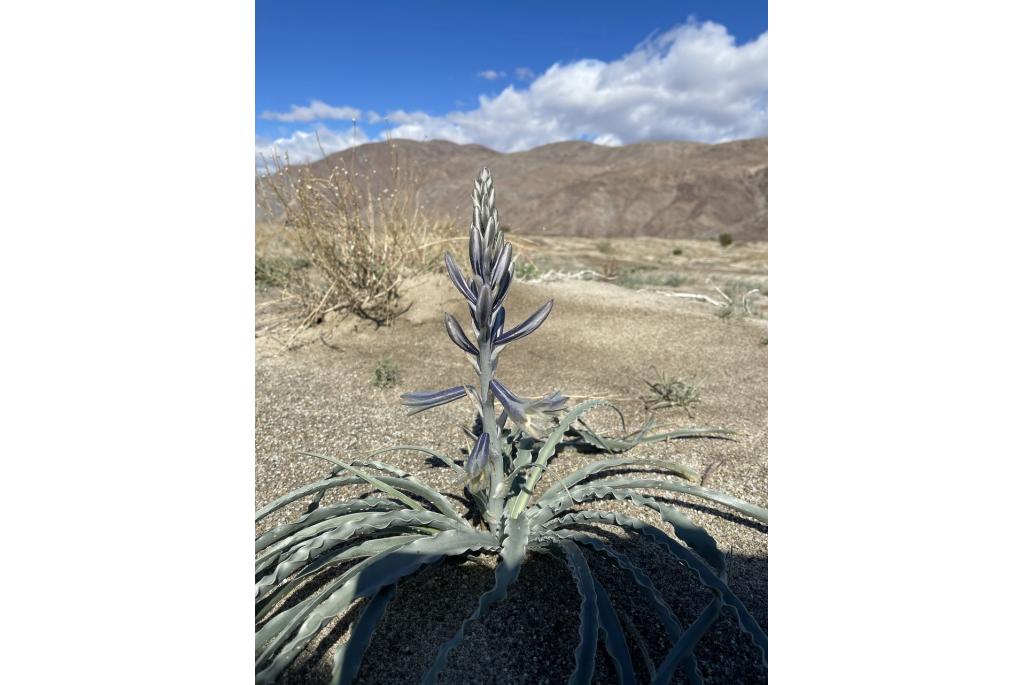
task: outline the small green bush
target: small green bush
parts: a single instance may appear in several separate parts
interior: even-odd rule
[[[299,258],[275,257],[263,257],[257,256],[255,260],[255,285],[266,287],[285,287],[294,272],[310,266],[310,261]]]
[[[671,274],[664,278],[663,285],[670,287],[679,287],[687,282],[686,278],[678,274]]]
[[[378,388],[383,389],[392,387],[399,381],[399,370],[397,365],[388,357],[384,357],[379,359],[373,371],[373,385]]]
[[[733,238],[731,233],[724,232],[719,234],[718,238],[719,242],[722,247],[727,247],[733,243]]]
[[[603,254],[610,254],[613,248],[610,242],[606,240],[602,240],[596,244],[596,249]]]
[[[527,281],[535,279],[538,276],[539,272],[536,266],[533,262],[526,261],[524,262],[515,262],[515,276],[523,281]]]
[[[690,406],[700,402],[700,383],[691,384],[675,377],[670,377],[665,373],[656,371],[658,378],[653,382],[644,380],[650,392],[641,398],[647,410],[652,411],[665,408],[676,407],[681,407],[691,416]]]
[[[673,248],[672,253],[673,256],[678,256],[682,255],[683,251],[682,248],[676,247],[677,248]]]

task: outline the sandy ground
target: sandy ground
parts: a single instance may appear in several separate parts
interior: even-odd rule
[[[710,306],[602,282],[515,283],[508,301],[509,321],[518,322],[551,296],[556,308],[541,330],[504,352],[498,377],[520,394],[534,396],[559,388],[577,401],[593,397],[611,398],[625,413],[629,428],[640,427],[646,416],[640,397],[656,370],[701,383],[700,403],[691,408],[692,418],[679,408],[656,413],[661,426],[725,426],[739,432],[734,440],[688,440],[638,447],[631,455],[675,460],[708,473],[706,485],[767,508],[767,340],[766,297],[754,317],[719,319]],[[469,445],[459,426],[473,419],[469,403],[460,401],[407,419],[398,399],[402,391],[445,388],[471,379],[472,369],[444,333],[440,314],[447,309],[465,322],[465,304],[443,278],[430,275],[411,291],[412,309],[390,328],[335,316],[294,338],[295,349],[283,348],[288,335],[270,325],[288,315],[288,306],[273,289],[257,291],[256,342],[256,507],[325,473],[324,463],[294,455],[297,449],[351,459],[377,448],[400,444],[426,445],[461,459]],[[508,598],[470,630],[464,644],[450,656],[444,682],[562,683],[573,669],[579,599],[569,574],[561,564],[533,554]],[[363,662],[360,683],[416,683],[440,644],[449,638],[493,580],[487,564],[449,563],[428,570],[403,583]],[[620,263],[652,262],[651,274],[676,270],[685,281],[669,290],[711,293],[711,285],[732,279],[767,284],[767,248],[763,245],[735,246],[724,252],[716,243],[647,240],[569,245],[564,241],[535,248],[534,259],[553,268],[590,268],[614,254]],[[730,585],[767,629],[767,528],[717,507],[668,496],[714,536],[727,556]],[[729,614],[720,620],[696,650],[707,683],[763,682],[756,650]],[[625,541],[685,624],[693,620],[710,595],[659,550],[641,542]],[[626,578],[596,555],[589,556],[595,574],[606,585],[620,614],[644,636],[656,664],[671,646],[651,611]],[[287,682],[326,682],[334,649],[357,613],[349,612],[298,660]],[[418,453],[392,453],[386,460],[457,498],[463,495],[448,469],[434,466]],[[387,355],[401,373],[397,386],[380,390],[371,384],[375,364]],[[561,477],[595,457],[568,451],[552,461],[550,477]],[[616,682],[610,662],[601,650],[595,682]],[[612,412],[597,410],[589,423],[614,432],[617,420]],[[644,656],[631,644],[639,678],[645,682]],[[628,506],[630,513],[658,525],[656,513]],[[300,513],[296,505],[269,524]],[[345,499],[360,491],[352,488],[329,499]],[[601,508],[616,509],[626,505],[602,503]],[[672,255],[673,246],[682,244],[683,254]]]

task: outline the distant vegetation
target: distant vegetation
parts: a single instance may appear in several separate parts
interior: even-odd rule
[[[377,361],[373,373],[373,385],[378,388],[385,389],[395,386],[400,377],[398,365],[390,358],[386,356]]]
[[[391,322],[402,310],[401,289],[406,280],[435,266],[454,227],[449,223],[428,220],[420,213],[414,186],[407,173],[402,171],[395,153],[385,188],[374,191],[369,179],[341,165],[342,157],[331,158],[338,164],[314,173],[312,166],[291,167],[285,157],[265,161],[265,174],[258,179],[260,206],[267,221],[275,228],[278,239],[292,255],[301,255],[301,259],[274,260],[263,254],[257,262],[257,282],[283,287],[287,295],[299,301],[306,312],[300,327],[318,323],[331,311],[347,312],[383,325]]]
[[[657,380],[653,381],[643,380],[649,389],[649,393],[642,397],[645,409],[652,411],[665,408],[676,407],[682,408],[692,417],[690,407],[700,402],[700,384],[690,384],[677,377],[670,377],[666,373],[656,371]]]

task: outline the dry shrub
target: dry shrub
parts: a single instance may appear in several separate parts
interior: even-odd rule
[[[285,270],[277,276],[286,294],[299,300],[305,311],[302,327],[319,322],[331,311],[347,312],[386,325],[407,308],[402,302],[402,284],[436,265],[443,247],[450,242],[455,230],[450,222],[432,221],[420,214],[413,177],[399,162],[397,149],[391,144],[391,167],[382,184],[373,171],[364,174],[324,158],[318,173],[313,165],[291,167],[286,156],[264,161],[264,173],[258,180],[260,206],[269,225],[279,234],[287,252],[307,266]]]

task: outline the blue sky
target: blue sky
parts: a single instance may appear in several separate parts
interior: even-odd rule
[[[477,143],[506,152],[567,139],[583,139],[611,146],[652,139],[727,140],[767,134],[767,2],[453,2],[401,2],[389,4],[256,0],[256,145],[258,153],[277,148],[301,160],[317,154],[314,131],[329,152],[380,138],[388,127],[394,136],[421,140],[441,138],[461,143]]]

